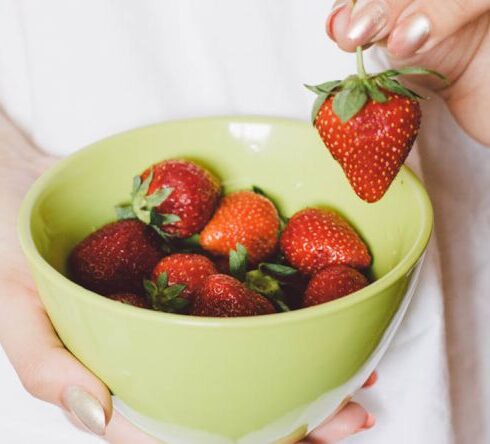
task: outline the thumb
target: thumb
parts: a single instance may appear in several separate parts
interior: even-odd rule
[[[70,412],[76,420],[92,432],[99,435],[105,435],[106,426],[112,414],[111,396],[105,385],[64,348],[53,329],[45,312],[34,290],[26,288],[15,283],[4,287],[4,296],[9,299],[3,303],[9,309],[0,311],[0,341],[7,355],[18,374],[21,382],[28,392],[35,397],[56,405]]]

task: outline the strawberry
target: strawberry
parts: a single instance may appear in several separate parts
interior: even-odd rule
[[[387,101],[383,104],[371,101],[353,118],[344,124],[333,110],[334,97],[329,97],[321,107],[316,120],[315,125],[323,140],[334,158],[340,163],[351,185],[359,197],[367,202],[375,202],[381,199],[398,173],[409,153],[416,138],[421,120],[421,112],[419,103],[415,100],[390,92],[386,92]]]
[[[230,276],[222,274],[215,274],[206,278],[203,285],[198,292],[191,310],[191,314],[197,316],[222,317],[234,317],[262,315],[275,313],[274,307],[266,298],[255,292],[249,289],[242,283],[236,279]]]
[[[118,221],[108,224],[91,234],[77,245],[71,252],[68,263],[69,270],[74,281],[90,290],[106,295],[123,292],[132,292],[141,293],[143,289],[143,278],[150,275],[153,269],[163,255],[161,248],[162,241],[159,235],[151,228],[135,219]]]
[[[224,197],[216,212],[210,221],[205,227],[200,236],[201,247],[214,255],[227,256],[230,250],[241,244],[246,248],[250,264],[257,264],[271,255],[276,249],[280,224],[279,215],[273,203],[267,198],[257,193],[250,191],[237,191]]]
[[[208,276],[219,273],[212,261],[205,256],[197,254],[188,254],[176,253],[162,259],[155,267],[152,274],[152,278],[155,284],[162,273],[166,273],[168,277],[168,285],[182,284],[186,287],[182,292],[181,296],[192,301],[195,294],[203,284],[204,281]]]
[[[308,208],[295,213],[289,221],[282,234],[280,243],[283,254],[291,265],[306,275],[311,275],[330,265],[347,265],[357,268],[367,268],[371,262],[371,257],[366,246],[359,236],[346,220],[333,211],[313,208]]]
[[[150,308],[150,306],[145,298],[141,296],[134,293],[119,293],[115,294],[112,294],[107,297],[111,299],[125,304],[131,305],[142,308]]]
[[[340,265],[325,268],[314,275],[307,287],[304,297],[303,306],[308,307],[328,302],[342,297],[368,286],[368,281],[366,277],[358,271],[348,266]]]
[[[400,84],[394,77],[406,74],[431,74],[445,80],[444,76],[436,72],[420,68],[407,68],[399,70],[390,70],[373,75],[366,74],[362,60],[362,50],[358,48],[358,75],[350,76],[343,81],[331,81],[320,85],[307,87],[318,95],[312,114],[313,122],[324,143],[334,158],[342,167],[350,184],[359,197],[369,203],[375,202],[381,199],[395,178],[413,146],[418,133],[421,121],[421,110],[418,100],[422,97]]]
[[[199,232],[206,224],[212,216],[220,198],[221,189],[219,180],[207,170],[191,161],[183,160],[165,160],[150,167],[134,179],[132,197],[132,203],[118,208],[120,218],[131,217],[137,217],[145,223],[154,225],[157,230],[164,236],[171,236],[179,238],[187,238]]]

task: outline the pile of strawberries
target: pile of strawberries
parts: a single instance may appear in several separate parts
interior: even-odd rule
[[[68,267],[71,278],[81,286],[114,300],[144,308],[197,316],[228,317],[263,315],[321,304],[349,294],[369,284],[363,272],[371,265],[371,257],[365,244],[347,221],[331,210],[316,208],[303,209],[287,220],[281,215],[271,199],[259,189],[237,191],[223,196],[220,181],[209,171],[193,162],[185,160],[166,160],[152,166],[134,179],[130,203],[117,207],[119,220],[105,225],[80,242],[69,256]]]

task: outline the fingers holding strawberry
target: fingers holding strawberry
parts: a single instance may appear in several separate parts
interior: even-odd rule
[[[307,87],[317,95],[312,114],[313,123],[327,148],[343,169],[350,184],[359,197],[367,202],[372,203],[382,198],[395,178],[413,146],[419,130],[421,121],[421,110],[418,100],[422,98],[415,92],[407,88],[396,80],[397,76],[405,74],[419,75],[427,73],[445,81],[444,77],[436,72],[421,68],[406,68],[398,70],[391,70],[371,75],[366,72],[363,61],[362,48],[357,47],[357,75],[352,75],[341,81],[331,81],[319,85]]]
[[[327,22],[327,32],[345,51],[355,51],[356,47],[387,40],[387,47],[390,53],[399,58],[411,57],[417,53],[421,54],[426,53],[459,31],[465,24],[472,23],[478,19],[490,9],[490,2],[486,0],[479,0],[464,4],[458,0],[433,0],[429,2],[421,0],[350,0],[336,2]]]
[[[490,134],[485,123],[490,97],[490,87],[481,73],[487,71],[490,54],[490,0],[480,0],[469,2],[462,2],[458,0],[415,1],[405,0],[360,0],[354,6],[352,1],[340,1],[336,3],[327,21],[327,34],[344,50],[355,51],[357,47],[370,45],[379,42],[385,47],[395,66],[411,66],[418,65],[437,70],[447,75],[451,83],[448,85],[427,77],[413,77],[414,81],[441,93],[450,110],[461,125],[471,136],[485,144],[490,146]]]

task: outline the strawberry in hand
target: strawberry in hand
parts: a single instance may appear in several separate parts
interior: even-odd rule
[[[315,86],[306,86],[318,95],[312,113],[312,120],[324,143],[334,158],[341,166],[356,194],[365,201],[371,203],[381,199],[395,178],[408,155],[416,139],[421,124],[421,111],[419,101],[422,97],[399,83],[395,78],[400,75],[430,74],[445,80],[443,76],[434,71],[418,68],[393,69],[372,75],[366,73],[362,57],[362,48],[357,48],[358,74],[349,76],[344,81],[333,81]]]

